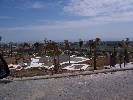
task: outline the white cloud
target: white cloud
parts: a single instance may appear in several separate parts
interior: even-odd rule
[[[43,2],[35,1],[37,2],[25,1],[20,5],[18,7],[18,4],[16,8],[25,9],[29,8],[32,9],[36,9],[45,8],[46,6],[47,5]]]
[[[45,36],[51,39],[51,38],[54,39],[70,39],[85,38],[83,39],[93,38],[97,37],[97,36],[105,39],[110,38],[119,39],[125,37],[132,37],[132,32],[133,34],[132,27],[130,24],[129,26],[124,24],[115,24],[105,25],[101,25],[100,22],[103,24],[104,22],[105,24],[109,22],[110,22],[110,19],[112,22],[112,18],[104,19],[106,19],[106,23],[105,21],[103,22],[103,18],[96,18],[90,21],[90,19],[86,19],[71,21],[54,21],[54,22],[50,24],[46,24],[28,25],[22,26],[10,27],[0,28],[0,33],[4,35],[2,36],[5,36],[5,34],[9,34],[7,35],[10,39],[10,35],[13,37],[21,37],[21,36],[25,37],[24,40],[28,35],[28,39],[33,39],[33,40],[37,38],[40,39],[41,37],[41,39]],[[98,23],[97,21],[98,19]],[[128,34],[125,34],[126,33]]]
[[[38,2],[36,2],[32,4],[28,7],[31,8],[36,8],[34,9],[40,8],[44,8],[45,7],[44,3]]]
[[[50,22],[52,21],[48,22],[48,20],[46,24],[44,24],[40,23],[39,25],[39,23],[35,25],[36,24],[32,25],[27,25],[14,27],[0,28],[0,31],[24,31],[22,30],[29,31],[42,31],[57,30],[57,31],[62,30],[71,29],[69,30],[81,29],[85,29],[89,27],[99,25],[111,23],[119,22],[123,21],[121,22],[133,21],[133,19],[130,17],[133,16],[133,13],[126,13],[122,15],[106,16],[96,17],[89,19],[91,18],[77,20],[61,21],[54,21]]]
[[[12,17],[8,16],[0,16],[0,19],[3,19],[1,20],[6,19],[12,19]]]
[[[129,21],[133,20],[132,18],[133,16],[133,0],[70,0],[70,2],[64,7],[64,11],[71,14],[82,16],[86,16],[90,17],[90,20],[93,19],[91,20],[102,21],[100,20],[108,22],[121,21]]]
[[[130,14],[123,14],[123,17],[119,17],[119,15],[111,16],[100,17],[96,17],[89,19],[91,18],[77,20],[63,21],[52,21],[52,24],[50,20],[50,22],[47,22],[47,24],[27,25],[14,27],[4,28],[0,28],[0,31],[24,31],[22,30],[29,31],[42,31],[57,30],[57,31],[62,30],[71,29],[69,30],[81,29],[85,29],[89,27],[98,25],[110,23],[114,22],[118,21],[116,22],[121,22],[122,19],[124,23],[125,22],[133,20],[132,19],[129,15],[133,16],[133,13],[128,13]]]
[[[43,24],[31,25],[27,25],[14,27],[10,27],[0,28],[0,31],[24,31],[22,30],[29,31],[43,31],[56,30],[58,31],[61,30],[71,29],[69,30],[82,29],[87,28],[89,26],[95,25],[100,23],[94,22],[95,21],[98,19],[94,19],[91,21],[88,19],[83,19],[81,20],[77,20],[63,21],[54,21],[51,23],[50,21],[49,23],[47,22],[49,24]]]
[[[75,20],[65,21],[53,21],[46,24],[41,24],[43,23],[36,25],[27,25],[18,27],[6,28],[1,28],[0,31],[18,31],[22,30],[42,31],[56,30],[58,31],[68,29],[72,30],[79,29],[86,29],[90,26],[100,24],[100,25],[102,24],[118,22],[122,22],[133,21],[133,1],[131,0],[70,0],[71,2],[67,5],[64,7],[64,11],[69,13],[81,16],[88,16],[84,18],[86,19]],[[30,3],[30,6],[27,7],[34,8],[40,8],[45,6],[45,4],[43,3],[37,2],[33,2],[35,3]]]

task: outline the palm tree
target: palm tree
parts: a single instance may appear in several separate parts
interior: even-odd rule
[[[83,40],[81,39],[79,39],[79,44],[80,50],[83,45]]]
[[[46,46],[48,42],[47,38],[45,38],[44,41],[44,45],[45,55],[46,53]]]
[[[29,57],[31,51],[30,50],[30,44],[26,42],[25,41],[22,45],[24,51],[23,52],[24,54],[28,54]]]
[[[65,46],[65,50],[68,50],[69,62],[70,65],[70,48],[68,40],[64,40]]]
[[[97,70],[96,65],[97,53],[97,46],[98,46],[101,39],[100,38],[96,38],[94,42],[93,40],[93,44],[92,42],[91,47],[92,47],[94,51],[93,50],[94,56],[93,60],[94,66],[94,70]]]
[[[128,51],[129,42],[129,38],[125,38],[127,39],[123,42],[124,54],[124,68],[126,64],[127,63],[129,62]]]
[[[118,54],[119,61],[119,65],[121,69],[121,67],[123,56],[123,48],[124,44],[123,46],[124,41],[122,40],[123,41],[119,43],[119,56]]]
[[[122,54],[120,52],[119,57],[119,63],[121,69],[122,59]]]
[[[13,52],[13,42],[11,42],[9,43],[10,49],[10,55],[12,58]]]
[[[89,40],[88,45],[89,43],[89,47],[90,53],[89,52],[91,58],[92,54],[92,50],[93,40]]]
[[[50,42],[46,45],[45,50],[46,48],[45,52],[46,50],[46,56],[47,54],[47,53],[51,55],[49,56],[53,56],[54,58],[53,62],[54,66],[55,72],[59,69],[60,61],[59,60],[59,56],[61,53],[61,51],[60,51],[58,46],[57,43],[53,42]],[[56,56],[58,57],[58,61],[57,63]]]
[[[109,63],[110,67],[113,66],[111,67],[115,67],[116,63],[116,58],[117,54],[116,47],[116,43],[115,43],[111,45],[111,48],[113,48],[113,50],[109,52]]]
[[[39,49],[40,44],[41,43],[37,42],[33,44],[35,51],[38,51]]]
[[[45,45],[47,42],[47,38],[45,38],[44,41]]]
[[[57,64],[60,65],[60,60],[59,56],[60,56],[62,52],[61,51],[59,48],[57,48],[55,54],[56,55],[58,60],[57,59]]]
[[[128,46],[129,46],[129,38],[126,38],[125,42],[123,39],[121,43],[119,43],[119,48],[120,48],[120,51],[119,51],[119,64],[121,69],[121,64],[122,64],[122,58],[124,63],[124,68],[127,62],[129,62],[129,57],[128,57]],[[124,58],[124,59],[123,58]]]
[[[29,50],[30,46],[27,42],[24,42],[23,45],[23,49],[27,49],[28,48]]]

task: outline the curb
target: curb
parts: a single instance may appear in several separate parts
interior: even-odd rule
[[[12,79],[14,81],[19,81],[34,80],[49,79],[55,78],[53,79],[68,77],[72,77],[81,75],[85,76],[83,75],[89,75],[103,73],[115,72],[120,71],[133,70],[133,68],[120,68],[122,69],[118,68],[116,69],[106,69],[102,70],[88,71],[80,72],[68,73],[60,74],[50,75],[40,76],[28,77],[18,78],[14,78]],[[12,80],[8,79],[6,80]]]

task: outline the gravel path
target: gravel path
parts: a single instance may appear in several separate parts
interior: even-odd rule
[[[49,79],[41,80],[35,80],[15,81],[7,81],[1,80],[0,83],[0,100],[133,100],[133,71],[131,70],[129,71],[120,72],[116,72],[105,74],[98,74],[82,76],[78,76],[69,78]]]

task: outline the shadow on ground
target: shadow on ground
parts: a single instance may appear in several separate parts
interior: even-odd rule
[[[9,83],[14,81],[8,80],[0,80],[0,84],[8,84]]]

